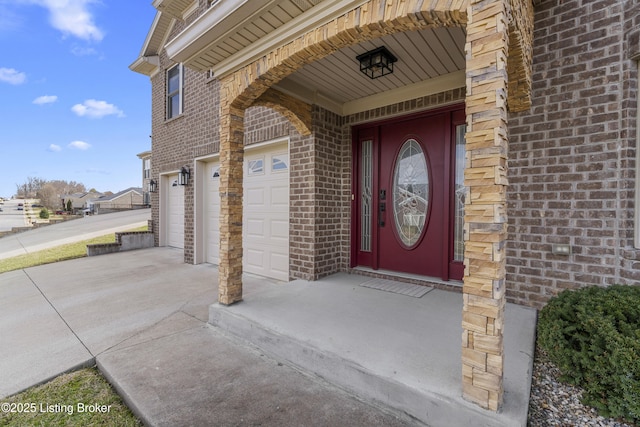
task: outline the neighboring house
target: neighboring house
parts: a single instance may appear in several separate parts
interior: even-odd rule
[[[70,200],[72,204],[72,209],[75,211],[79,211],[85,209],[90,208],[90,201],[97,198],[101,197],[103,193],[91,192],[83,192],[79,193],[75,193],[61,196],[61,207],[66,210],[68,201]]]
[[[111,195],[105,195],[95,199],[91,200],[92,208],[92,212],[96,214],[112,212],[125,210],[138,209],[146,206],[144,203],[143,188],[132,187]]]
[[[184,248],[185,262],[219,264],[219,303],[231,304],[242,299],[242,270],[284,280],[299,278],[313,280],[340,271],[390,277],[410,275],[414,281],[463,292],[463,390],[466,398],[495,411],[502,398],[502,329],[505,300],[538,308],[563,289],[592,285],[637,284],[640,279],[640,216],[637,211],[638,65],[640,58],[640,6],[637,1],[515,1],[268,0],[259,3],[247,0],[156,0],[157,15],[132,70],[149,75],[152,87],[152,177],[160,186],[152,196],[152,221],[157,245]],[[387,61],[366,69],[379,56],[378,47],[388,48]]]
[[[156,181],[151,179],[151,167],[152,151],[148,150],[150,151],[145,151],[137,155],[142,161],[142,178],[143,200],[143,204],[150,206],[151,204],[151,192],[155,190]],[[153,187],[151,184],[153,180]]]

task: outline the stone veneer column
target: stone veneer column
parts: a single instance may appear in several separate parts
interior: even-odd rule
[[[505,293],[505,244],[507,236],[506,204],[508,135],[507,130],[507,61],[508,47],[507,0],[469,0],[466,46],[466,109],[467,119],[465,184],[469,191],[465,208],[465,271],[463,293],[464,301],[462,319],[463,334],[462,349],[463,397],[487,409],[498,410],[503,398],[503,336]]]
[[[229,104],[228,92],[223,89],[220,110],[220,179],[219,190],[221,206],[220,211],[220,249],[218,302],[225,305],[229,305],[242,300],[242,257],[243,253],[242,242],[243,196],[244,110],[236,109]]]

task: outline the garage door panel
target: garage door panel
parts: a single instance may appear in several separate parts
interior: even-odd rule
[[[289,262],[289,258],[288,254],[276,253],[271,252],[270,257],[271,270],[275,272],[279,273],[279,278],[282,280],[288,280]]]
[[[274,219],[270,221],[271,238],[275,239],[286,240],[288,243],[289,237],[289,225],[288,221],[284,221],[279,219]]]
[[[180,248],[184,248],[184,186],[174,185],[172,184],[177,181],[177,175],[167,177],[165,188],[167,188],[167,214],[168,218],[167,225],[167,245],[173,247]]]
[[[265,204],[265,199],[264,188],[247,188],[246,192],[245,203],[248,206],[253,209],[264,208]]]
[[[256,249],[248,249],[244,251],[244,257],[243,264],[245,264],[245,267],[251,267],[247,271],[251,270],[255,271],[257,269],[262,269],[264,265],[264,250]]]
[[[271,204],[273,208],[286,208],[288,211],[289,201],[289,194],[288,183],[275,186],[271,187],[270,198]]]
[[[251,239],[260,238],[264,237],[265,233],[265,223],[264,219],[247,219],[246,222],[247,222],[246,233],[246,238]]]

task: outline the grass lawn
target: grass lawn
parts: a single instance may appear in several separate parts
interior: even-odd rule
[[[0,400],[0,425],[6,426],[142,426],[142,424],[125,405],[109,384],[95,368],[88,368],[60,376],[50,382],[7,398]]]
[[[48,383],[35,387],[13,396],[0,400],[0,426],[6,426],[132,426],[142,426],[142,424],[123,403],[121,399],[95,367],[62,375]],[[2,260],[0,260],[0,273],[86,256],[86,245],[90,244],[115,242],[115,234],[108,235]],[[147,231],[147,226],[129,231]]]
[[[90,244],[111,243],[115,242],[115,233],[106,235],[74,243],[67,244],[60,246],[14,257],[0,260],[0,273],[61,261],[87,256],[86,244]],[[147,227],[145,226],[138,229],[128,231],[146,231]]]

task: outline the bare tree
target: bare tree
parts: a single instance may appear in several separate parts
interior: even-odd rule
[[[78,193],[82,193],[86,192],[86,188],[84,184],[74,181],[56,180],[48,181],[41,178],[29,177],[23,184],[16,184],[17,191],[16,193],[18,198],[36,198],[40,199],[40,203],[49,208],[57,207],[61,202],[61,197],[68,194]]]
[[[37,193],[40,189],[46,182],[44,179],[35,177],[28,177],[26,181],[22,184],[16,184],[17,188],[17,196],[24,198],[35,198]]]
[[[51,184],[56,188],[56,190],[60,195],[78,193],[82,193],[86,192],[86,188],[84,184],[73,181],[68,182],[63,180],[54,180],[49,182]]]
[[[54,185],[47,183],[41,187],[41,189],[37,192],[36,197],[40,200],[40,204],[48,208],[53,209],[59,206],[60,202],[60,197]]]

